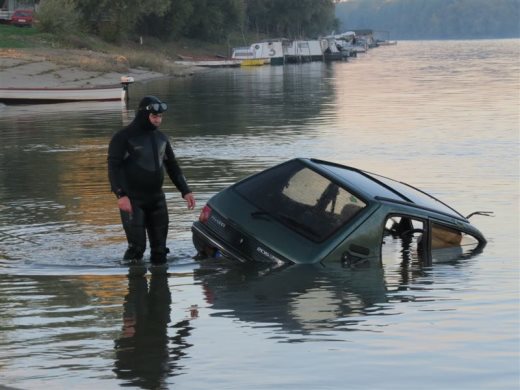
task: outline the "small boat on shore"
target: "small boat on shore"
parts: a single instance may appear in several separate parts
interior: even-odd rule
[[[10,104],[24,104],[47,103],[77,102],[98,101],[115,101],[117,100],[126,101],[128,97],[128,85],[134,82],[133,77],[121,77],[121,86],[78,87],[58,88],[0,88],[0,102]]]
[[[176,64],[188,66],[194,66],[214,68],[231,67],[238,67],[242,64],[238,60],[220,57],[194,57],[177,55],[181,59],[175,62]]]

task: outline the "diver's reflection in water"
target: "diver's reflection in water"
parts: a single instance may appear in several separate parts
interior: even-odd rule
[[[184,340],[191,330],[188,319],[175,324],[177,335],[169,339],[168,326],[171,320],[170,316],[171,308],[171,295],[169,287],[167,274],[152,274],[149,287],[146,276],[128,276],[129,288],[124,304],[123,325],[121,337],[115,341],[116,359],[114,371],[119,378],[126,380],[132,385],[151,389],[162,388],[167,377],[175,374],[176,361],[185,354],[183,350],[190,346]],[[175,344],[170,346],[170,342]]]

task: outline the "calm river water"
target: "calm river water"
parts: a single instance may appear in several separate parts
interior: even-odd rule
[[[127,270],[118,263],[126,246],[114,198],[107,183],[106,150],[111,134],[129,121],[134,113],[117,103],[0,107],[0,313],[0,385],[26,389],[114,389],[122,386],[149,389],[514,389],[520,386],[519,293],[519,218],[520,40],[400,42],[397,46],[377,48],[348,62],[206,71],[191,78],[159,80],[133,85],[130,106],[135,107],[142,94],[155,94],[171,104],[162,127],[169,135],[199,204],[189,212],[171,184],[167,185],[171,222],[168,244],[172,251],[168,277],[127,278]],[[466,215],[476,210],[495,211],[492,218],[476,216],[471,220],[489,240],[482,254],[471,257],[436,261],[428,268],[397,246],[385,251],[382,268],[294,267],[268,273],[220,263],[195,263],[190,228],[208,197],[244,176],[296,156],[327,159],[400,179],[432,193]]]

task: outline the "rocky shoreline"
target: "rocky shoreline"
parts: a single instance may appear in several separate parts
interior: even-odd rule
[[[50,50],[0,49],[0,88],[44,88],[101,86],[118,85],[122,76],[132,76],[136,82],[165,77],[184,77],[193,75],[198,68],[179,66],[168,66],[172,70],[167,74],[142,68],[132,69],[125,64],[125,58],[87,51],[75,50]],[[96,59],[104,61],[104,66],[96,67],[93,63]]]

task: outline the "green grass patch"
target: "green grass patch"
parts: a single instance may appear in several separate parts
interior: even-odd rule
[[[4,24],[0,24],[0,48],[27,48],[41,46],[42,40],[41,42],[42,35],[36,28],[32,27],[18,27]]]

